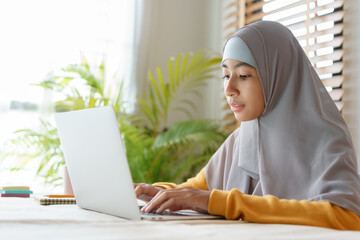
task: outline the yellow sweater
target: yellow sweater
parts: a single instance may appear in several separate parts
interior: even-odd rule
[[[224,216],[228,219],[242,219],[249,222],[266,223],[292,224],[316,226],[342,230],[360,230],[360,217],[350,210],[338,206],[326,201],[319,202],[315,201],[310,202],[305,200],[299,201],[295,200],[279,199],[271,195],[261,196],[257,196],[245,194],[236,189],[228,191],[214,189],[211,193],[209,201],[208,210],[211,214]],[[203,168],[196,177],[188,179],[187,182],[178,185],[171,183],[158,182],[153,185],[167,189],[187,186],[209,191],[205,175],[205,171]]]

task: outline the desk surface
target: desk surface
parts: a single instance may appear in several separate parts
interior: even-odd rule
[[[242,221],[210,220],[170,221],[162,222],[142,221],[136,222],[125,220],[120,218],[82,209],[74,205],[60,205],[42,206],[38,204],[31,198],[0,198],[0,233],[1,239],[100,239],[146,239],[155,239],[153,240],[170,239],[224,239],[228,240],[233,239],[316,239],[333,240],[344,239],[360,239],[360,232],[350,231],[339,231],[323,228],[303,226],[274,224],[261,224],[247,223]]]

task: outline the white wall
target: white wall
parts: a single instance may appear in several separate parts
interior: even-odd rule
[[[360,9],[360,1],[356,0],[346,0],[344,6],[345,12],[344,21],[345,27],[344,36],[345,38],[343,48],[344,46],[344,66],[343,73],[345,78],[343,84],[344,92],[344,96],[343,98],[344,102],[343,115],[350,129],[353,139],[358,158],[358,166],[360,166],[360,100],[360,30],[360,17],[359,13]]]
[[[221,54],[221,28],[220,26],[221,0],[150,0],[145,1],[147,5],[145,14],[144,25],[145,32],[144,39],[141,39],[142,43],[141,49],[139,54],[140,58],[140,66],[141,72],[138,74],[140,79],[146,78],[145,71],[149,70],[154,73],[157,66],[164,70],[163,75],[167,74],[168,59],[172,56],[176,56],[179,53],[193,52],[199,49],[210,49]],[[203,99],[197,102],[198,110],[193,116],[198,119],[211,118],[216,118],[220,117],[219,111],[222,94],[221,90],[222,86],[221,81],[214,80],[213,82],[209,82],[208,86],[203,90],[204,94]],[[175,114],[169,117],[169,122],[180,121],[187,118],[182,114]],[[143,91],[145,86],[138,86],[139,92]],[[220,78],[220,66],[219,68],[219,80]]]

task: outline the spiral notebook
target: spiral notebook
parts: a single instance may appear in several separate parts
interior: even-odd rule
[[[63,198],[55,197],[57,198],[50,197],[46,195],[34,194],[33,197],[35,201],[42,205],[55,205],[72,204],[76,204],[76,202],[75,198]]]

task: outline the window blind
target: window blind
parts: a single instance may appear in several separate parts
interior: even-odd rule
[[[342,98],[344,93],[342,86],[344,79],[342,72],[344,65],[342,60],[344,52],[342,47],[344,39],[343,34],[344,22],[343,24],[344,12],[344,0],[227,0],[223,2],[223,36],[224,41],[241,27],[256,21],[263,20],[270,20],[279,22],[288,27],[293,33],[306,53],[319,76],[339,110],[341,111],[344,104]],[[230,110],[224,115],[224,120],[228,121],[228,128],[233,129],[239,126]],[[225,104],[224,109],[230,109]]]

